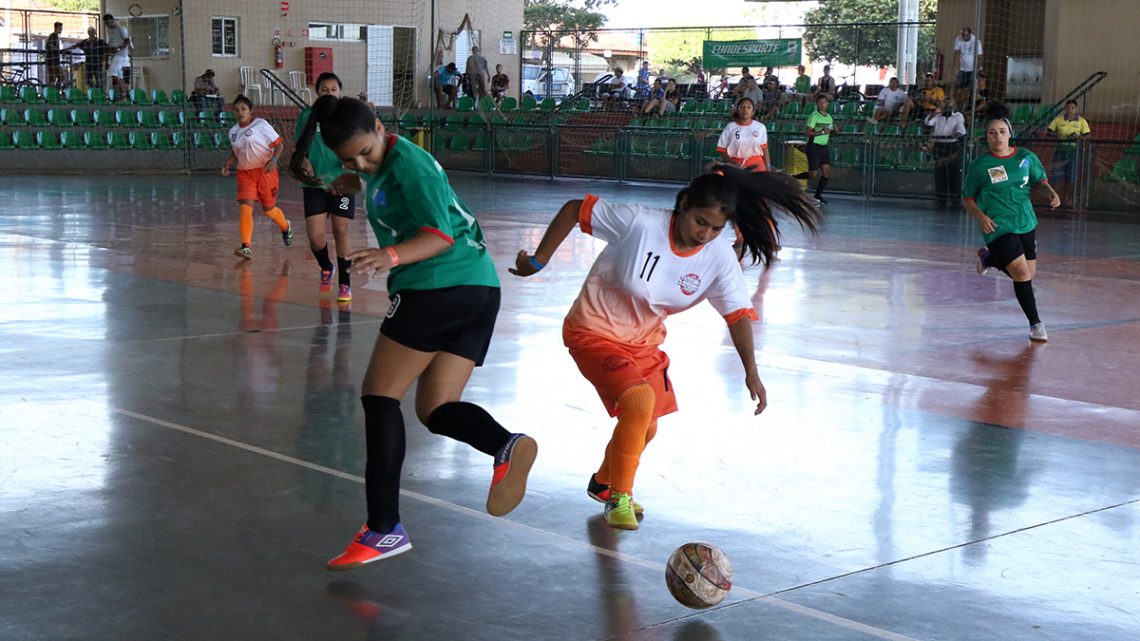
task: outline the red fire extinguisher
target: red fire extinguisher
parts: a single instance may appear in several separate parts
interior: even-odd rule
[[[284,68],[285,56],[283,46],[279,40],[275,39],[274,44],[274,63],[276,68],[280,69]]]
[[[936,81],[941,81],[943,77],[944,54],[942,53],[941,49],[935,48],[934,51],[932,64],[934,77]]]

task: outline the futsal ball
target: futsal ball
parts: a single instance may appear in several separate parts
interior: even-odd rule
[[[684,606],[695,609],[701,609],[713,606],[724,600],[732,586],[733,571],[730,561],[718,547],[704,542],[688,542],[676,549],[671,556],[668,562],[665,575],[667,587],[675,599]]]

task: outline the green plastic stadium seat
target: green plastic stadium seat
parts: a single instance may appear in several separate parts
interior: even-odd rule
[[[217,144],[218,148],[227,150],[231,148],[230,141],[227,133],[219,132],[215,132],[213,135]]]
[[[107,137],[110,148],[118,150],[127,150],[131,148],[131,144],[129,136],[127,132],[111,132]]]
[[[69,110],[59,109],[52,109],[48,111],[47,118],[51,125],[57,127],[70,127],[72,123],[71,115]]]
[[[464,116],[456,115],[448,115],[442,129],[455,130],[463,129],[466,123],[466,119]]]
[[[546,97],[539,106],[539,110],[545,112],[551,112],[556,108],[557,104],[556,100],[552,97]]]
[[[14,144],[17,149],[37,149],[38,145],[35,137],[32,131],[28,130],[19,130],[14,135]]]
[[[236,122],[232,112],[226,111],[218,112],[218,121],[220,126],[225,129],[228,130],[234,126]]]
[[[35,135],[38,144],[40,148],[50,150],[58,150],[63,148],[58,137],[55,133],[48,131],[37,131]]]
[[[89,88],[87,94],[87,101],[92,104],[109,104],[109,99],[105,91],[100,88]]]
[[[24,120],[26,124],[35,127],[47,127],[49,124],[44,112],[36,109],[27,109],[24,113]]]
[[[129,92],[129,97],[132,104],[143,106],[148,106],[152,104],[151,98],[144,90],[138,89],[131,89]]]
[[[128,133],[128,138],[133,149],[140,150],[150,150],[154,149],[154,145],[151,136],[144,132],[133,131]]]
[[[43,99],[45,103],[56,105],[66,104],[66,99],[62,92],[57,87],[43,87]]]
[[[61,141],[63,148],[71,150],[80,150],[85,148],[82,132],[72,130],[70,131],[65,131],[61,133]]]
[[[84,104],[88,102],[86,94],[81,90],[77,88],[69,88],[66,92],[66,99],[69,104]]]
[[[11,150],[15,148],[12,134],[5,133],[0,135],[0,150]]]
[[[484,112],[495,111],[496,107],[495,103],[493,99],[485,96],[485,97],[479,99],[477,105],[477,109]]]
[[[151,129],[158,128],[161,126],[158,119],[158,115],[152,111],[140,111],[136,113],[136,118],[139,126]]]
[[[77,127],[91,128],[97,126],[94,117],[94,112],[84,110],[72,109],[70,112],[70,116],[72,124]]]
[[[5,103],[14,103],[18,101],[18,98],[15,86],[5,84],[0,86],[0,102]],[[10,145],[11,141],[9,141]]]
[[[182,126],[183,122],[182,112],[168,111],[162,111],[158,113],[158,122],[160,126],[173,128]]]
[[[118,126],[127,127],[138,127],[138,118],[136,112],[124,110],[117,110],[114,115],[115,122]]]
[[[536,101],[534,97],[530,96],[523,96],[520,106],[520,111],[525,112],[533,112],[537,110],[538,106]]]
[[[455,110],[459,112],[469,112],[474,110],[475,101],[471,96],[463,96],[458,99],[456,105]]]
[[[107,128],[117,126],[116,115],[116,111],[106,110],[98,110],[93,113],[93,120],[95,126]]]
[[[36,87],[28,85],[26,85],[19,88],[19,101],[30,104],[39,104],[43,102],[43,100],[38,93]]]
[[[191,138],[192,146],[196,149],[206,149],[208,150],[217,148],[217,141],[213,134],[209,132],[193,132]]]
[[[499,111],[503,113],[509,113],[515,111],[518,107],[518,101],[513,97],[505,97],[499,105]]]
[[[466,151],[469,146],[469,140],[467,136],[462,134],[453,136],[448,142],[447,148],[452,151]]]
[[[187,97],[185,91],[180,89],[176,89],[171,91],[170,97],[171,103],[175,105],[181,105],[187,102]]]
[[[163,106],[170,106],[174,104],[168,97],[165,91],[160,89],[151,90],[151,100],[152,104]]]
[[[11,127],[23,126],[25,123],[22,112],[20,110],[12,108],[0,109],[0,125]]]
[[[1138,172],[1138,162],[1136,158],[1126,157],[1117,161],[1112,170],[1105,178],[1110,182],[1140,182],[1140,172]]]
[[[480,152],[488,150],[488,139],[487,134],[481,133],[474,140],[470,148],[473,151],[478,151]]]
[[[93,150],[101,150],[108,149],[109,145],[107,141],[107,136],[96,132],[88,131],[83,134],[86,147]]]

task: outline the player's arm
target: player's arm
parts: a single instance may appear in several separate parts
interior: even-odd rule
[[[1056,208],[1060,206],[1061,200],[1059,196],[1051,186],[1047,180],[1043,179],[1036,183],[1033,187],[1031,191],[1036,193],[1039,197],[1042,197],[1048,200],[1051,208]]]
[[[521,250],[516,257],[515,267],[507,270],[511,273],[523,277],[535,274],[549,262],[556,250],[577,225],[583,202],[579,199],[567,201],[555,216],[549,225],[533,255],[528,254],[526,250]]]
[[[224,162],[221,169],[221,175],[226,176],[230,175],[230,169],[237,161],[236,155],[234,153],[231,148],[230,153]]]
[[[391,270],[395,266],[421,262],[442,254],[452,247],[454,241],[434,232],[421,230],[411,238],[396,245],[383,248],[371,248],[355,251],[347,257],[352,263],[349,271],[355,274],[368,272],[372,273]]]
[[[765,388],[758,374],[756,365],[753,332],[751,322],[754,316],[745,314],[738,318],[729,325],[730,336],[734,346],[741,360],[745,374],[745,383],[753,400],[757,401],[757,406],[754,414],[759,415],[766,407],[767,401]]]

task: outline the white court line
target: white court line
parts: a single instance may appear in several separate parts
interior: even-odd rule
[[[889,641],[920,641],[911,637],[867,625],[859,622],[750,590],[734,585],[733,592],[744,596],[746,600],[645,626],[643,628],[653,628],[749,602],[759,601],[827,623]],[[331,476],[360,484],[366,482],[363,477],[310,462],[222,436],[124,409],[109,407],[112,412],[145,422],[209,440]],[[413,499],[486,521],[509,526],[580,547],[586,547],[599,554],[663,573],[666,568],[663,564],[652,562],[521,523],[490,516],[489,514],[426,495],[401,489],[400,496]]]

